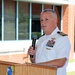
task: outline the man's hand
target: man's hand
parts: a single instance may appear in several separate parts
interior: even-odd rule
[[[32,61],[30,62],[35,63],[35,52],[36,50],[35,51],[31,45],[28,50],[28,55],[33,55],[34,57],[29,59]]]
[[[34,51],[32,46],[30,46],[28,50],[28,54],[31,55],[35,55],[35,49]]]

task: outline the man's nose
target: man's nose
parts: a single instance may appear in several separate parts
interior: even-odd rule
[[[44,21],[42,22],[43,26],[46,22]]]

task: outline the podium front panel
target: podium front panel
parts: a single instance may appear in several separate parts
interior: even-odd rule
[[[12,75],[56,75],[57,69],[58,68],[54,67],[46,66],[47,65],[43,66],[45,65],[33,64],[30,63],[26,64],[15,63],[2,61],[0,63],[0,75],[8,75],[7,71],[8,73],[8,67],[10,66],[12,70]]]

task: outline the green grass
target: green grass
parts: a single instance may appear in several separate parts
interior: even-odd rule
[[[75,75],[75,71],[71,72],[67,72],[67,75]]]
[[[75,59],[71,59],[70,58],[69,63],[74,62],[75,62]]]

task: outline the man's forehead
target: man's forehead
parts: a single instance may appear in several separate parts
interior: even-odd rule
[[[50,12],[45,12],[41,14],[41,17],[51,17],[52,15],[52,13]]]
[[[42,17],[46,17],[55,18],[57,19],[57,15],[56,12],[55,12],[51,10],[50,11],[46,10],[48,11],[43,11],[40,16]]]

